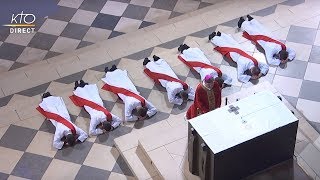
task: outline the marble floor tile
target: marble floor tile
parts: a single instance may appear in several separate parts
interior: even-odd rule
[[[7,162],[5,163],[1,163],[0,166],[0,171],[4,173],[11,174],[12,171],[15,167],[18,162],[22,156],[24,152],[2,147],[0,147],[0,158],[2,162]]]
[[[106,3],[100,12],[106,14],[114,15],[115,16],[121,16],[123,14],[126,9],[128,5],[127,3],[118,2],[112,1],[107,1]]]
[[[98,144],[94,144],[91,149],[86,159],[83,164],[88,166],[97,168],[110,171],[112,170],[117,158],[118,158],[119,154],[119,153],[115,148],[103,145]],[[97,155],[99,155],[99,158],[97,158]]]
[[[90,26],[98,14],[98,13],[90,11],[82,10],[83,9],[78,9],[76,13],[74,15],[70,21],[70,22],[74,23],[79,24]]]
[[[297,97],[299,96],[300,88],[302,84],[302,80],[300,79],[293,78],[276,75],[275,76],[273,81],[273,85],[281,94],[290,96]]]
[[[305,73],[304,79],[307,80],[311,81],[320,82],[319,71],[320,73],[320,64],[310,63],[309,62]]]
[[[56,159],[53,159],[45,173],[42,178],[45,179],[75,179],[76,176],[78,172],[81,167],[81,165],[73,163],[60,160]],[[64,170],[68,170],[68,173],[60,173],[62,172],[66,171]]]
[[[48,167],[52,160],[52,159],[48,157],[30,153],[24,153],[23,155],[15,167],[12,172],[12,175],[30,179],[41,179],[43,175],[46,171]]]
[[[57,20],[51,19],[47,19],[41,27],[38,32],[42,32],[42,33],[54,35],[59,36],[65,28],[66,27],[68,23],[64,21]]]

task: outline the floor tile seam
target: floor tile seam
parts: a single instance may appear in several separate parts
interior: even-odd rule
[[[174,141],[169,142],[165,144],[158,146],[154,148],[150,149],[147,151],[146,152],[154,151],[155,150],[162,147],[166,147],[165,146],[177,141],[178,141],[187,137],[187,136],[180,138]],[[140,145],[142,146],[142,144],[139,138]],[[170,154],[169,151],[168,153]],[[150,139],[150,136],[149,137]]]
[[[294,156],[296,157],[298,166],[311,178],[314,178],[312,177],[308,174],[307,170],[305,170],[304,166],[301,166],[298,162],[298,158],[302,159],[305,164],[306,166],[307,164],[307,169],[311,169],[313,173],[317,176],[316,172],[311,168],[307,162],[303,159],[299,153],[298,153]]]
[[[131,150],[135,148],[136,148],[138,147],[134,147],[127,150],[123,151],[120,150],[116,143],[115,144],[116,148],[119,153],[123,158],[125,161],[125,162],[131,171],[135,178],[137,178],[137,175],[133,168],[133,166],[132,168],[128,160],[125,158],[124,153],[127,151]],[[137,156],[139,157],[138,154]],[[136,155],[136,152],[135,153]]]
[[[320,174],[317,174],[317,173],[314,168],[312,168],[309,164],[307,160],[306,160],[301,156],[302,152],[299,154],[298,153],[298,157],[299,157],[305,162],[309,169],[311,169],[316,176],[320,176]],[[317,149],[319,152],[320,155],[320,151]],[[299,166],[303,169],[300,165]]]

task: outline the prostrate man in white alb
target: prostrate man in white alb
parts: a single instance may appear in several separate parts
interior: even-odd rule
[[[242,16],[239,20],[238,23],[238,27],[242,29],[244,31],[243,34],[244,37],[256,43],[256,45],[259,45],[264,49],[266,57],[267,62],[271,65],[275,65],[277,66],[281,63],[285,63],[294,59],[296,54],[295,54],[294,50],[288,47],[283,43],[275,39],[272,35],[270,31],[266,29],[263,25],[249,15],[247,15],[248,20],[245,20]]]
[[[80,84],[77,80],[75,83],[75,87],[73,93],[74,95],[70,96],[70,98],[74,103],[76,105],[80,107],[84,107],[84,108],[90,115],[90,121],[89,134],[92,135],[99,135],[105,132],[111,131],[118,127],[121,124],[122,120],[118,117],[115,115],[111,113],[104,107],[103,102],[99,94],[98,88],[96,84],[90,84],[86,83],[82,80],[80,80]]]
[[[232,78],[231,78],[220,70],[218,67],[213,66],[209,60],[202,51],[198,48],[190,48],[188,45],[184,44],[179,46],[178,50],[181,54],[177,57],[190,68],[200,74],[201,80],[202,82],[207,75],[212,75],[213,77],[220,85],[222,87],[226,84],[230,86],[232,82]]]
[[[184,101],[190,100],[194,100],[194,95],[195,93],[193,89],[189,85],[178,78],[178,77],[167,62],[163,59],[159,58],[159,57],[154,55],[153,57],[153,61],[151,61],[147,58],[146,57],[143,63],[145,67],[144,72],[152,79],[157,83],[160,83],[165,89],[166,87],[169,102],[177,105],[181,105]]]
[[[246,83],[247,82],[251,79],[257,79],[261,77],[262,75],[266,75],[269,69],[268,65],[262,62],[260,62],[250,55],[244,51],[240,44],[234,40],[231,36],[224,33],[218,32],[213,32],[213,33],[209,35],[209,40],[216,46],[214,49],[221,53],[223,56],[227,56],[230,59],[237,63],[238,79],[242,82]]]
[[[102,80],[106,83],[103,87],[103,89],[112,92],[116,94],[121,98],[125,105],[125,121],[132,121],[143,120],[151,117],[156,114],[157,110],[153,105],[153,104],[140,95],[135,86],[130,79],[126,70],[117,69],[114,64],[110,70],[107,66],[105,69],[106,75]]]
[[[54,125],[56,129],[54,135],[53,146],[58,149],[62,149],[63,145],[72,146],[78,142],[83,142],[87,139],[88,135],[82,129],[78,128],[75,124],[71,122],[71,119],[65,104],[62,98],[60,97],[53,96],[48,92],[43,94],[42,99],[43,97],[42,101],[37,108],[37,110],[49,120],[50,120],[53,125]]]

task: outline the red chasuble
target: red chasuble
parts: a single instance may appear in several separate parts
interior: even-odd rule
[[[194,102],[189,108],[186,115],[187,119],[191,119],[198,116],[199,115],[206,113],[220,107],[221,105],[221,90],[219,84],[215,81],[214,80],[214,85],[212,89],[208,90],[201,82],[197,87],[197,88],[195,92],[195,97]]]

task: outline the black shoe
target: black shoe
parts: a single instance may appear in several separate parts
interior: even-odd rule
[[[188,46],[188,45],[184,44],[184,50],[191,48]]]
[[[217,36],[221,36],[221,32],[219,30],[217,33]]]
[[[53,95],[50,94],[50,92],[47,92],[42,95],[42,99],[46,98]]]
[[[157,61],[161,58],[155,55],[153,57],[154,61]]]
[[[144,66],[148,64],[150,61],[148,58],[145,58],[143,62],[143,64]]]
[[[242,23],[246,20],[242,17],[241,16],[238,22],[238,27],[241,28]]]
[[[79,83],[80,82],[76,81],[75,82],[74,90],[76,90],[77,87],[79,87]]]
[[[109,68],[107,67],[105,67],[104,71],[105,73],[109,72]]]
[[[80,85],[78,86],[83,87],[87,85],[89,84],[87,83],[86,83],[82,80],[80,80]]]
[[[111,69],[110,70],[111,72],[117,69],[116,65],[112,65]]]
[[[254,19],[252,16],[248,15],[247,14],[248,21],[250,21]]]
[[[209,42],[216,34],[216,32],[214,32],[210,34],[209,37]]]
[[[181,44],[178,48],[178,50],[181,54],[182,53],[183,47],[185,45]]]

